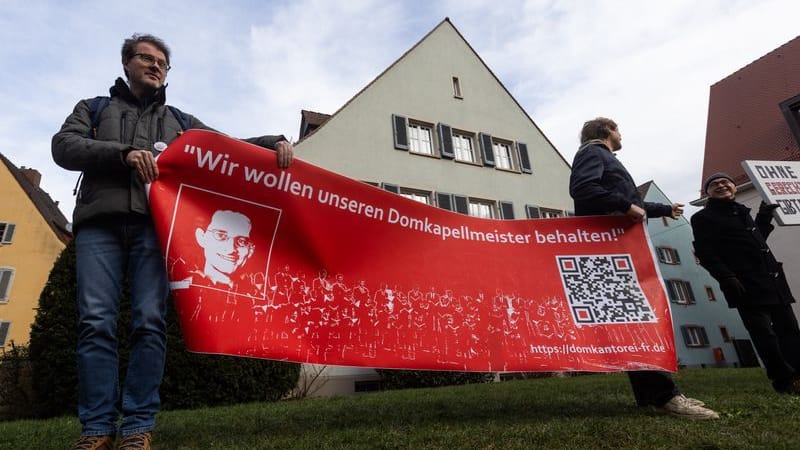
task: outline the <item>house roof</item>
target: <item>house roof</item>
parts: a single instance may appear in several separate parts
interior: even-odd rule
[[[306,110],[301,110],[301,124],[300,128],[299,139],[303,139],[306,135],[312,134],[315,130],[329,119],[332,115]]]
[[[749,64],[711,86],[703,172],[700,184],[711,174],[721,171],[729,173],[737,185],[750,181],[741,166],[742,160],[800,160],[800,148],[789,127],[779,107],[781,102],[800,94],[800,35],[794,39]],[[706,195],[699,186],[701,197]]]
[[[37,182],[32,181],[26,173],[30,173],[40,178],[38,173],[32,169],[18,168],[0,152],[0,159],[23,190],[41,215],[59,239],[64,243],[68,243],[72,236],[67,227],[68,221],[58,208],[58,204],[49,195],[49,194],[40,188]]]
[[[652,186],[654,181],[650,180],[637,187],[637,189],[639,193],[641,198],[644,199],[647,195],[651,186]]]
[[[321,123],[320,127],[332,117],[336,116],[339,112],[343,110],[388,72],[394,68],[401,61],[418,47],[431,35],[440,27],[449,25],[501,87],[508,95],[539,133],[564,162],[569,168],[570,164],[543,131],[535,122],[497,76],[489,67],[472,46],[450,20],[449,17],[446,17],[415,44],[359,91],[349,100],[331,115],[326,117],[326,120]],[[301,116],[301,132],[299,142],[301,142],[312,133],[303,134],[303,122],[304,116]]]

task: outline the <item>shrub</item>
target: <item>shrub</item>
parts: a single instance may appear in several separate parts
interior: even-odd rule
[[[167,409],[189,408],[255,401],[272,401],[280,399],[296,385],[300,364],[210,355],[193,354],[186,352],[174,309],[170,306],[167,317],[167,361],[161,391],[162,408]],[[77,402],[77,374],[76,361],[77,317],[74,244],[70,243],[56,261],[40,299],[39,306],[31,334],[30,353],[33,371],[34,403],[36,416],[45,417],[75,413]],[[127,289],[123,289],[118,326],[120,369],[120,380],[124,379],[127,364],[129,337],[124,331],[130,329],[130,302]]]
[[[494,380],[494,373],[490,372],[467,372],[445,371],[421,371],[399,370],[380,369],[376,371],[381,375],[383,389],[398,389],[432,387],[478,383],[485,383]]]
[[[33,393],[31,379],[31,369],[27,347],[14,345],[13,340],[10,344],[10,350],[6,350],[0,357],[0,415],[15,418],[26,418],[33,417],[33,410],[32,405]]]

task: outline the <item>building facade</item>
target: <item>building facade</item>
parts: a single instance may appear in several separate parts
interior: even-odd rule
[[[2,201],[0,214],[0,349],[8,348],[12,341],[19,346],[29,343],[30,327],[34,320],[41,292],[46,283],[55,260],[65,247],[71,236],[67,228],[68,221],[59,210],[56,203],[39,186],[41,176],[37,170],[23,167],[19,168],[0,153],[0,197]]]
[[[568,192],[569,164],[449,20],[445,19],[409,50],[332,115],[305,111],[301,113],[300,141],[296,146],[297,156],[316,165],[430,205],[478,217],[504,219],[559,217],[569,213],[573,204]],[[322,386],[315,395],[347,394],[374,386],[377,376],[373,370],[348,368],[327,368],[318,381]],[[308,368],[309,373],[317,373],[320,368]]]
[[[702,267],[694,256],[692,228],[687,218],[682,216],[676,220],[667,217],[649,220],[647,226],[648,232],[670,302],[677,358],[680,367],[746,367],[759,365],[748,334],[736,310],[729,308],[716,280]],[[653,181],[638,187],[644,201],[668,204],[672,203]]]

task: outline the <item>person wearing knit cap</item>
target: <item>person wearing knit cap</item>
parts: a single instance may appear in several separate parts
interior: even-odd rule
[[[695,253],[700,263],[718,281],[730,308],[736,308],[766,369],[767,375],[776,391],[800,396],[800,329],[791,305],[795,301],[788,285],[781,263],[777,261],[766,241],[774,227],[771,223],[773,212],[779,205],[767,204],[762,201],[755,219],[751,218],[750,208],[735,201],[736,187],[732,178],[726,173],[718,172],[708,177],[704,184],[704,191],[709,198],[705,208],[692,216],[691,221],[694,234]]]
[[[570,180],[570,194],[573,199],[576,216],[604,215],[625,215],[635,222],[645,221],[650,217],[669,217],[676,219],[683,213],[683,204],[675,203],[669,205],[658,203],[644,202],[630,174],[613,153],[621,149],[621,134],[616,123],[610,119],[601,117],[585,122],[581,132],[581,145],[574,158]],[[628,374],[636,402],[640,406],[652,406],[663,412],[680,417],[698,420],[718,419],[719,415],[714,411],[705,407],[703,402],[682,395],[669,372],[652,371],[630,371]]]

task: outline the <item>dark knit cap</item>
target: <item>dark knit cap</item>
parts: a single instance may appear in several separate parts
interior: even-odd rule
[[[711,175],[705,180],[704,187],[704,192],[707,192],[709,185],[715,180],[722,178],[729,180],[731,183],[736,184],[731,176],[724,172],[718,172]]]

